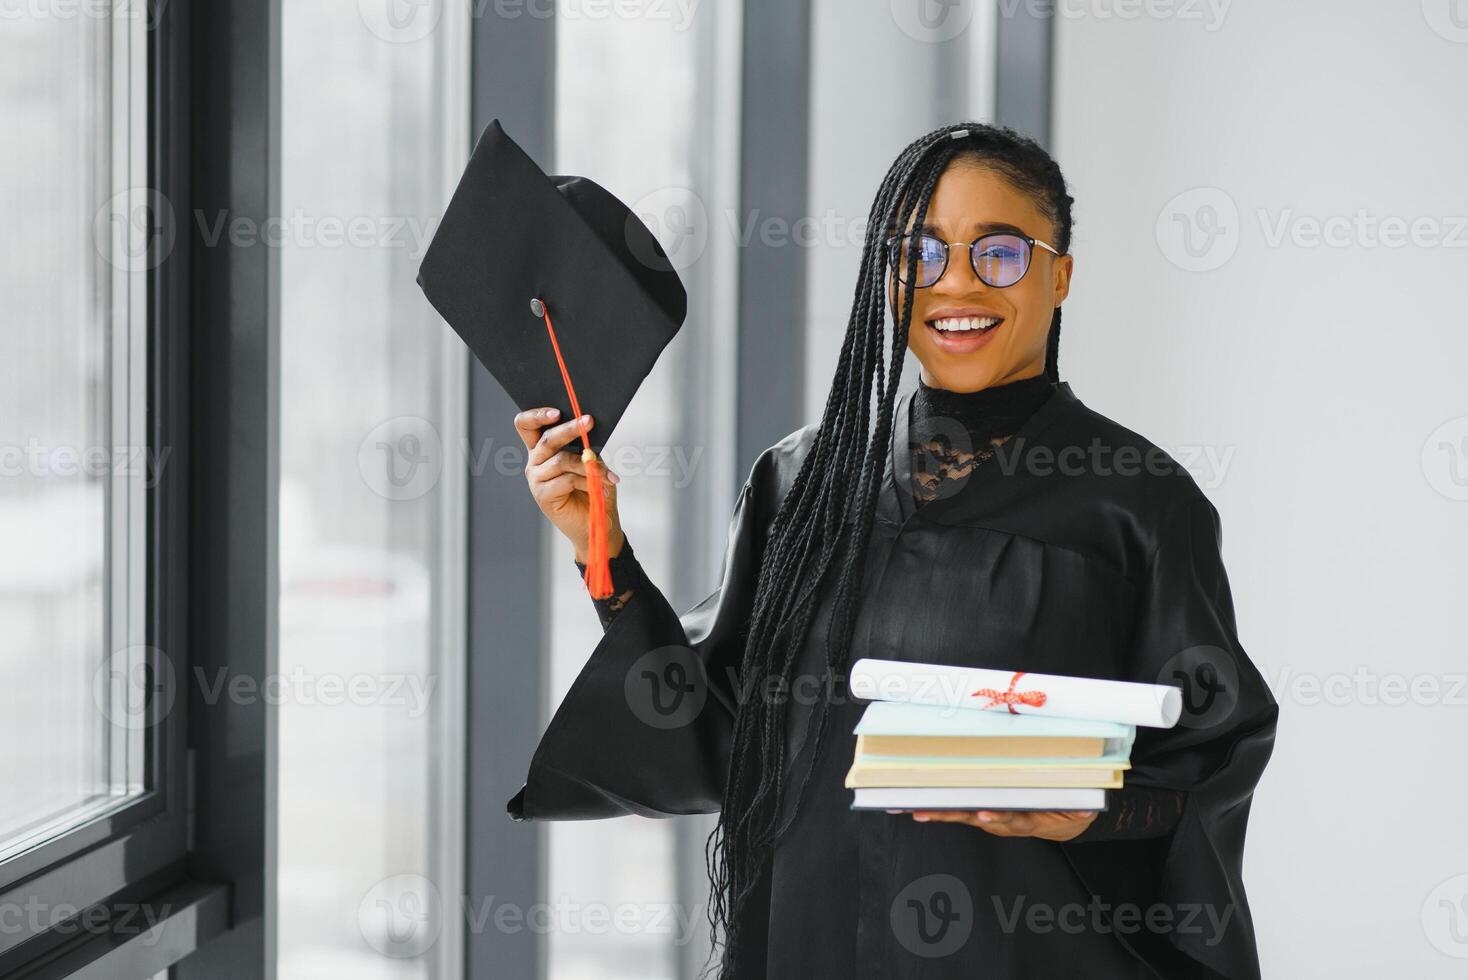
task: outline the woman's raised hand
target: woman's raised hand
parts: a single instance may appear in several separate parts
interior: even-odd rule
[[[541,510],[555,527],[572,542],[576,560],[585,564],[588,551],[589,529],[589,506],[586,465],[578,452],[560,451],[579,437],[579,430],[575,419],[555,425],[560,412],[554,408],[536,408],[517,413],[513,422],[528,451],[528,461],[524,471],[532,494]],[[608,555],[614,557],[621,551],[623,536],[616,505],[617,497],[615,484],[621,479],[603,464],[608,525]],[[588,431],[594,423],[588,415],[584,417]]]

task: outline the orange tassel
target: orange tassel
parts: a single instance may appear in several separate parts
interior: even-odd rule
[[[583,449],[582,458],[585,464],[588,484],[589,508],[589,531],[588,556],[585,581],[591,596],[597,599],[605,599],[612,595],[613,590],[609,566],[608,545],[609,529],[601,466],[594,451],[590,447]]]
[[[614,592],[609,565],[608,520],[602,466],[590,444],[588,434],[584,424],[580,422],[582,412],[557,341],[547,305],[537,297],[531,304],[532,312],[544,319],[568,395],[583,445],[582,459],[585,464],[588,486],[589,509],[588,520],[588,555],[584,580],[592,597],[596,599],[609,598]]]

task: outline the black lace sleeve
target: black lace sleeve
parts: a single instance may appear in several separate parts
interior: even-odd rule
[[[617,555],[609,559],[609,568],[613,585],[613,594],[605,599],[592,599],[604,631],[609,628],[615,616],[635,598],[645,580],[644,573],[624,533],[623,545]],[[586,566],[583,562],[575,561],[576,566],[584,579]]]
[[[1076,842],[1134,840],[1165,836],[1171,832],[1181,817],[1187,794],[1183,791],[1131,786],[1121,788],[1107,791],[1108,809],[1099,813],[1095,821],[1072,841]]]

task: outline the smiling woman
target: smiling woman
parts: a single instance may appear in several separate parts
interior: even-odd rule
[[[521,819],[720,813],[709,847],[712,917],[723,940],[720,977],[1015,977],[1084,975],[1103,978],[1258,977],[1257,953],[1240,868],[1250,797],[1272,749],[1278,706],[1240,644],[1221,556],[1218,513],[1185,469],[1153,443],[1086,406],[1058,375],[1059,309],[1071,287],[1071,199],[1056,163],[1035,143],[1007,129],[971,124],[932,132],[903,150],[876,194],[852,314],[822,420],[793,431],[759,456],[734,507],[720,586],[680,617],[639,566],[625,539],[613,543],[614,578],[626,588],[601,607],[605,631],[546,730],[510,812]],[[1220,696],[1188,704],[1178,727],[1138,732],[1124,790],[1109,791],[1105,813],[855,812],[843,783],[863,705],[848,694],[845,672],[861,657],[1206,687]],[[526,475],[539,505],[584,554],[585,530],[563,516],[581,504],[554,459],[576,430],[527,409],[516,420],[532,456]],[[646,680],[695,706],[672,723],[643,704]],[[909,349],[921,364],[918,392],[899,397],[895,387]]]
[[[1068,294],[1074,260],[1069,254],[1071,200],[1056,170],[1043,196],[1021,187],[1013,170],[1007,174],[998,164],[970,153],[955,158],[936,184],[921,231],[889,240],[897,259],[890,288],[899,303],[913,290],[912,323],[922,322],[923,329],[909,332],[909,347],[921,363],[925,384],[964,393],[1040,374],[1047,369],[1046,347],[1053,342],[1058,352],[1059,309]],[[1051,378],[1058,378],[1054,356],[1049,359]],[[1018,180],[1032,185],[1045,181],[1019,176]]]

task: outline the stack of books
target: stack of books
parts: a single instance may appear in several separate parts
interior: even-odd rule
[[[1109,722],[1032,716],[919,704],[878,701],[868,705],[858,726],[855,757],[844,784],[854,791],[854,809],[1071,810],[1105,810],[1105,788],[1121,788],[1135,732],[1134,726]]]
[[[854,791],[853,809],[911,810],[916,809],[1090,811],[1106,810],[1106,790],[1122,787],[1138,725],[1171,728],[1180,715],[1180,693],[1176,687],[1053,675],[865,659],[854,665],[850,681],[852,695],[871,700],[857,726],[855,756],[844,785]]]

